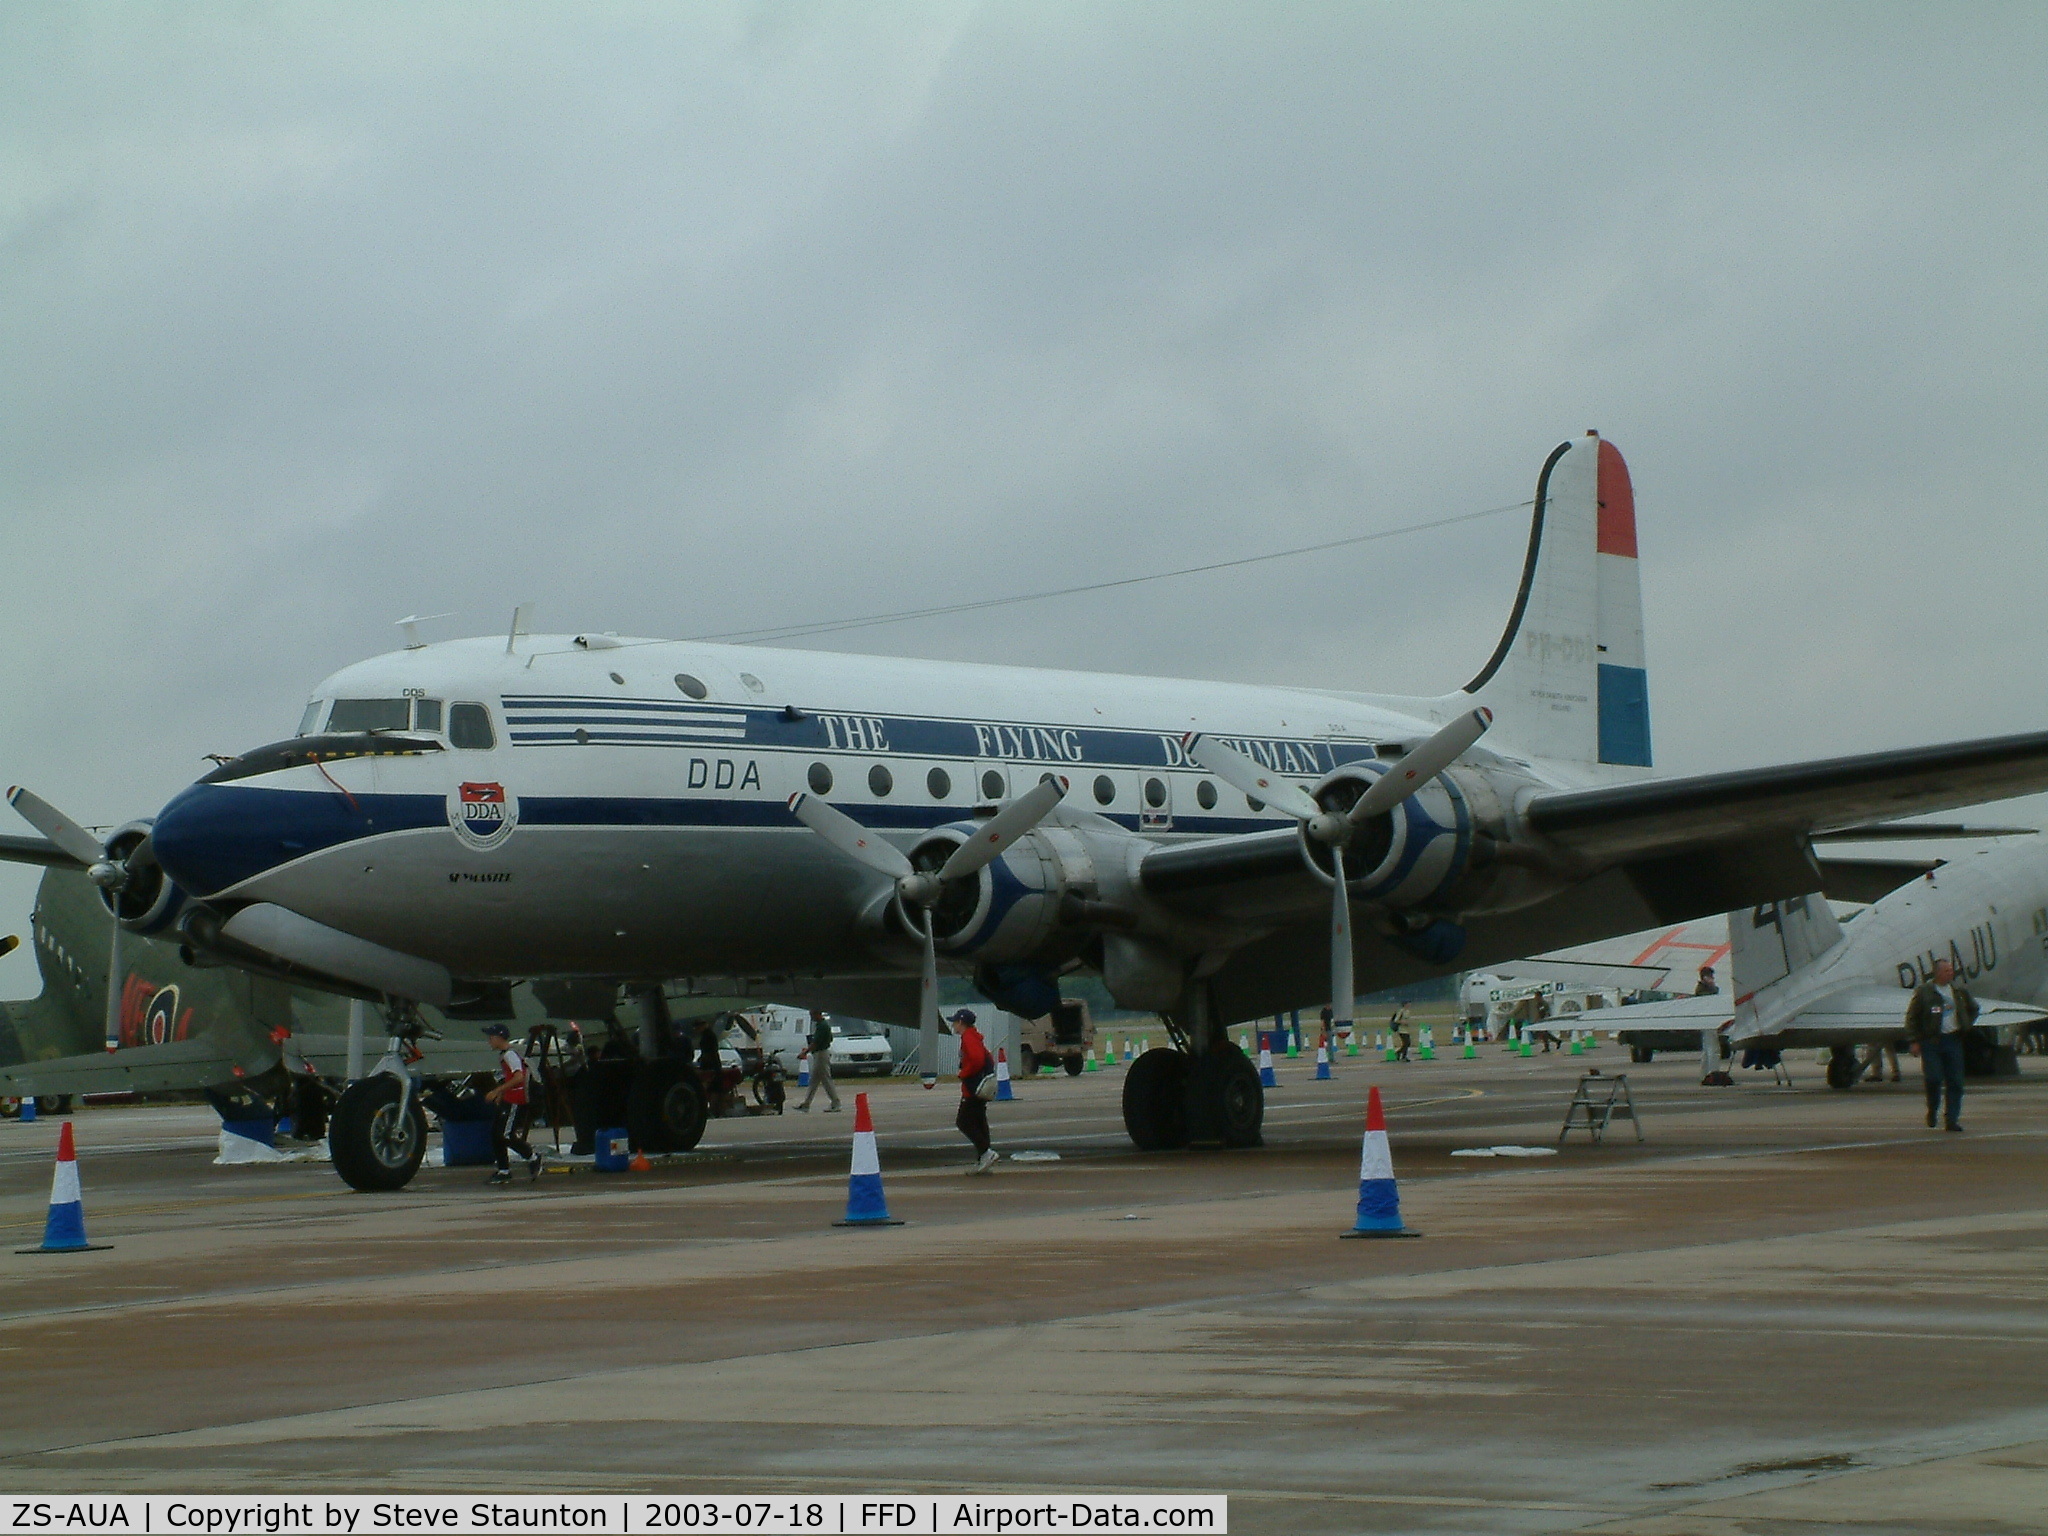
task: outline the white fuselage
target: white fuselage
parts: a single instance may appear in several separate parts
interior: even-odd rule
[[[1310,785],[1343,762],[1372,758],[1376,742],[1412,742],[1436,727],[1429,703],[1315,691],[669,642],[521,638],[461,640],[390,654],[341,670],[319,686],[307,730],[334,718],[333,702],[416,699],[431,704],[436,751],[331,761],[191,786],[157,820],[158,852],[192,895],[227,903],[264,901],[472,976],[752,977],[901,974],[907,959],[876,926],[849,919],[887,897],[888,883],[837,854],[788,813],[792,792],[814,792],[903,845],[1027,790],[1049,771],[1069,780],[1069,801],[1150,840],[1243,833],[1294,824],[1189,764],[1179,742],[1192,729],[1221,735],[1285,777]],[[457,711],[468,703],[488,715],[490,745],[463,746]],[[1603,776],[1603,769],[1534,769],[1559,786]]]

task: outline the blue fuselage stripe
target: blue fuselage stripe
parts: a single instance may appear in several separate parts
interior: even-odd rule
[[[1597,705],[1599,760],[1605,764],[1651,767],[1651,742],[1646,670],[1600,663],[1597,671],[1598,699]]]

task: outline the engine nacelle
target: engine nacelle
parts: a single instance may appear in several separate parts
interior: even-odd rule
[[[1042,958],[1057,945],[1063,903],[1070,893],[1089,895],[1095,888],[1094,862],[1086,839],[1070,828],[1043,825],[1022,837],[974,876],[949,882],[931,913],[936,944],[941,953],[995,962]],[[910,851],[911,863],[920,869],[935,870],[979,829],[975,823],[957,823],[937,828]],[[899,901],[892,909],[892,920],[906,936],[918,933],[919,918],[904,912]]]
[[[125,931],[152,936],[172,926],[185,906],[185,893],[171,881],[155,858],[148,841],[152,825],[147,819],[122,825],[105,843],[111,860],[125,868],[126,880],[118,889],[101,888],[100,898]]]

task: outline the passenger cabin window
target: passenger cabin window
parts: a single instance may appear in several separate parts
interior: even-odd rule
[[[337,734],[408,730],[410,725],[411,700],[401,697],[385,699],[339,699],[334,702],[327,721],[327,732]]]
[[[1099,775],[1094,780],[1093,789],[1094,797],[1099,804],[1107,806],[1114,802],[1116,789],[1113,779],[1106,775]]]
[[[869,791],[878,798],[887,796],[893,791],[893,776],[885,765],[877,764],[870,768],[868,775]]]
[[[1005,786],[1002,774],[994,769],[984,770],[981,779],[981,788],[984,799],[994,801],[1002,798]]]
[[[708,697],[708,688],[701,680],[690,674],[679,673],[674,676],[675,686],[688,697],[698,700],[702,700]]]
[[[1214,783],[1205,779],[1197,785],[1196,796],[1199,806],[1205,810],[1214,810],[1217,804],[1218,796]]]
[[[326,701],[317,699],[309,702],[296,733],[301,736],[312,734],[318,726],[320,716]]]
[[[834,780],[830,767],[822,763],[812,763],[808,769],[807,780],[812,792],[821,795],[831,792]]]
[[[943,768],[933,767],[927,775],[928,791],[933,799],[944,800],[951,792],[951,778]]]
[[[455,703],[448,708],[449,739],[452,746],[461,749],[485,750],[495,747],[495,737],[488,709],[481,703]]]

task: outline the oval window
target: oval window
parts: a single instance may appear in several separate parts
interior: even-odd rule
[[[944,800],[950,793],[952,787],[950,777],[944,769],[934,766],[927,775],[927,786],[932,799]]]
[[[617,685],[624,686],[625,680],[622,675],[616,672],[612,672],[608,674],[611,680]]]
[[[1217,806],[1218,796],[1214,783],[1208,780],[1203,780],[1197,785],[1196,796],[1199,806],[1205,810],[1212,810]]]
[[[738,675],[744,686],[750,691],[759,695],[765,691],[764,684],[754,674],[743,672]]]
[[[890,771],[885,765],[877,764],[871,767],[868,773],[867,780],[870,792],[877,797],[886,797],[893,791],[893,777]]]
[[[1255,813],[1262,812],[1265,808],[1265,802],[1255,797],[1247,795],[1246,802],[1249,810]]]
[[[708,688],[701,680],[689,674],[679,673],[674,676],[674,683],[681,692],[693,699],[702,700],[708,697]]]
[[[1113,779],[1106,775],[1098,775],[1093,781],[1093,794],[1098,803],[1105,806],[1110,805],[1114,801],[1116,789]]]
[[[1154,809],[1164,808],[1167,800],[1167,786],[1161,778],[1153,777],[1146,780],[1144,787],[1145,804]]]
[[[981,786],[983,797],[991,801],[1000,799],[1004,791],[1004,778],[1000,772],[992,768],[983,772],[981,779]]]
[[[822,763],[813,763],[808,770],[807,781],[812,792],[822,795],[829,793],[833,785],[833,776],[829,767]]]

